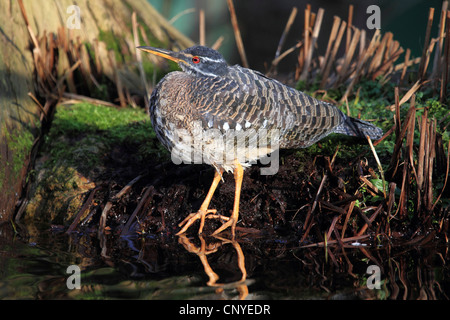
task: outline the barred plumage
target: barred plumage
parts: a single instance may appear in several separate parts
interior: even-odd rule
[[[153,92],[150,101],[150,111],[152,124],[161,142],[174,154],[180,155],[182,161],[188,162],[200,154],[201,160],[215,166],[218,175],[215,180],[220,178],[223,171],[238,171],[248,166],[266,153],[270,153],[279,148],[305,148],[333,132],[362,137],[367,135],[376,140],[382,136],[382,130],[369,123],[348,117],[332,104],[318,100],[253,70],[237,66],[229,66],[217,51],[201,46],[194,46],[183,51],[175,52],[148,47],[138,48],[178,62],[184,72],[171,72],[160,81]],[[208,196],[199,212],[183,222],[188,226],[196,219],[201,219],[201,232],[209,203]],[[236,139],[236,132],[252,132],[246,136],[249,143],[243,146],[237,145],[235,140],[227,141],[228,137]],[[257,136],[262,129],[266,131],[271,140],[268,146],[258,147]],[[231,218],[224,226],[231,225],[233,234],[237,216],[236,207]],[[233,156],[229,156],[230,148],[226,148],[226,143],[231,143],[237,150]],[[245,153],[244,161],[237,161],[240,153]],[[195,137],[200,136],[204,137],[201,143],[195,142]]]

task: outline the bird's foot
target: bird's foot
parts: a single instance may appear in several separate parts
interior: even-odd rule
[[[203,229],[205,218],[212,219],[219,219],[227,221],[230,218],[228,217],[216,214],[218,210],[214,209],[199,209],[198,211],[187,216],[182,222],[177,225],[180,227],[184,227],[175,235],[179,235],[185,233],[190,226],[197,220],[200,219],[201,221],[200,227],[198,233],[199,234],[201,234]]]
[[[237,220],[233,217],[224,217],[222,218],[226,218],[227,222],[213,232],[213,236],[218,234],[226,229],[226,228],[231,227],[232,236],[234,239],[235,235],[235,231]]]

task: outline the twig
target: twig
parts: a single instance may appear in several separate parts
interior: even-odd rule
[[[99,188],[100,187],[97,187],[92,190],[91,191],[88,198],[79,211],[74,220],[66,232],[67,233],[69,233],[73,232],[73,231],[78,224],[81,218],[81,217],[84,213],[90,206],[95,194]]]
[[[138,29],[137,31],[138,25],[136,16],[136,12],[132,12],[132,23],[133,37],[135,49],[135,54],[142,83],[144,87],[144,96],[145,106],[146,110],[149,110],[149,98],[148,100],[149,89],[144,70],[142,59],[141,50],[136,49],[139,45]]]
[[[360,236],[356,236],[340,239],[340,241],[336,240],[328,240],[327,243],[328,247],[331,244],[335,244],[340,242],[344,243],[349,242],[361,240],[369,237],[369,235],[358,235]],[[319,242],[302,246],[300,248],[318,247],[322,247],[325,246],[325,241],[321,242]]]
[[[389,174],[390,177],[394,177],[396,173],[398,167],[400,154],[400,150],[402,145],[402,141],[406,133],[407,129],[409,125],[409,121],[411,121],[414,112],[416,111],[412,109],[414,108],[410,108],[406,116],[403,127],[400,129],[398,131],[396,126],[396,137],[394,149],[389,166],[389,170],[387,171],[391,174]]]
[[[63,85],[64,80],[72,76],[72,73],[80,66],[81,62],[81,60],[77,60],[77,62],[72,65],[69,69],[65,71],[63,76],[62,77],[58,79],[56,86],[57,89],[61,88],[62,83]],[[70,80],[71,82],[72,84],[73,80]]]
[[[214,43],[211,47],[212,49],[217,50],[219,49],[222,44],[222,43],[224,39],[223,35],[222,37],[221,35]]]
[[[143,175],[139,175],[136,177],[131,181],[116,194],[112,199],[114,201],[119,199],[138,181],[143,177]]]
[[[285,51],[272,61],[270,70],[269,70],[268,74],[272,73],[273,71],[282,59],[286,57],[288,54],[292,53],[295,49],[300,48],[303,44],[303,42],[299,41],[297,44],[290,48]]]
[[[382,211],[383,205],[383,203],[381,203],[375,211],[368,220],[369,223],[365,223],[365,224],[360,230],[357,234],[357,236],[362,236],[371,223],[374,221],[378,214]],[[363,215],[362,215],[362,216],[366,217]]]
[[[343,239],[345,235],[345,231],[346,231],[349,219],[353,211],[354,207],[356,203],[356,200],[355,200],[351,202],[346,215],[343,226],[341,235],[341,239]]]
[[[274,60],[278,58],[280,56],[281,52],[281,50],[284,44],[291,27],[294,21],[298,11],[299,10],[295,7],[293,7],[290,15],[286,24],[285,28],[279,41],[279,43],[275,54],[275,58]]]
[[[22,0],[19,0],[19,6],[24,20],[30,37],[32,41],[35,48],[33,50],[39,57],[41,54],[38,42],[34,33],[29,24],[29,22],[25,8]]]
[[[28,92],[28,97],[29,95],[36,104],[37,104],[41,111],[46,121],[48,121],[47,113],[46,113],[45,109],[42,105],[32,93],[33,92]]]
[[[174,22],[184,15],[195,12],[197,10],[194,8],[189,8],[187,9],[186,9],[177,14],[168,21],[168,23],[172,25]]]
[[[90,103],[108,106],[118,108],[120,108],[120,106],[113,104],[109,102],[97,99],[96,99],[81,95],[72,93],[64,92],[62,96],[68,99],[76,100],[77,101],[85,101]]]
[[[450,160],[450,142],[448,143],[447,160],[447,164],[445,178],[443,186],[441,191],[439,195],[436,199],[431,209],[431,212],[433,212],[435,208],[435,207],[439,201],[444,192],[446,187],[449,174]]]
[[[305,229],[309,230],[310,226],[309,220],[314,212],[318,202],[322,190],[328,177],[328,173],[325,173],[320,184],[317,192],[312,205],[310,209],[307,214],[305,221],[304,228]],[[330,167],[331,169],[333,165],[337,154],[339,149],[339,145],[336,149],[336,150],[330,163]],[[305,238],[307,234],[307,232],[306,231],[303,237]]]
[[[103,232],[106,226],[106,223],[109,210],[111,209],[113,204],[112,203],[111,201],[108,201],[105,206],[102,212],[99,223],[99,227],[98,232],[99,234],[103,234]]]
[[[149,197],[150,193],[154,192],[155,190],[153,186],[149,186],[146,191],[142,197],[139,203],[135,209],[132,214],[129,218],[123,229],[121,230],[121,234],[127,234],[130,227],[136,216],[139,212],[147,199]]]
[[[385,199],[386,197],[386,183],[384,175],[384,172],[381,164],[375,149],[372,143],[371,138],[367,135],[366,137],[373,153],[379,169],[382,180],[383,190],[382,189],[384,197]]]

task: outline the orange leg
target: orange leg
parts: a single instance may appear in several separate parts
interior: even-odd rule
[[[215,214],[217,211],[214,209],[208,209],[210,202],[217,187],[221,179],[222,169],[221,172],[216,171],[214,178],[208,193],[198,212],[192,213],[182,221],[179,225],[180,227],[184,225],[184,227],[175,235],[179,235],[185,232],[196,220],[200,219],[200,227],[198,233],[201,234],[204,226],[205,220],[207,214]]]
[[[235,230],[239,215],[239,210],[240,196],[243,177],[243,169],[240,163],[236,162],[236,167],[234,171],[235,185],[235,197],[234,202],[233,211],[231,216],[226,223],[225,223],[212,234],[215,235],[221,232],[227,228],[231,226],[232,237],[235,238]]]

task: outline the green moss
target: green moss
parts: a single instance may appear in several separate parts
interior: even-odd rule
[[[121,44],[122,38],[116,35],[111,31],[107,31],[100,29],[99,28],[99,32],[98,39],[106,44],[107,49],[110,50],[114,51],[115,55],[116,61],[121,61],[123,62],[125,60],[123,54],[122,56],[121,48]]]
[[[36,165],[36,170],[32,174],[33,183],[30,203],[27,208],[27,217],[46,222],[62,224],[69,223],[81,206],[86,192],[92,189],[105,173],[110,177],[125,161],[125,166],[134,165],[144,167],[150,161],[160,161],[159,157],[167,157],[168,153],[157,140],[148,116],[142,109],[124,108],[116,108],[94,105],[87,103],[81,103],[70,106],[58,106],[49,133],[46,137]],[[111,165],[111,158],[119,159]]]
[[[7,165],[12,165],[14,177],[17,178],[22,169],[24,165],[25,161],[29,155],[31,148],[33,144],[34,138],[33,134],[27,130],[21,130],[15,129],[11,131],[4,130],[3,135],[6,138],[8,147],[12,155],[12,163],[7,163]],[[5,174],[0,172],[0,177]],[[3,179],[0,180],[3,181]]]
[[[142,109],[124,108],[119,109],[110,107],[93,105],[88,103],[81,103],[68,107],[59,105],[43,150],[51,155],[49,164],[53,165],[64,160],[69,165],[83,166],[86,170],[102,165],[102,156],[116,145],[138,145],[138,155],[139,159],[162,154],[167,154],[157,141],[148,116]]]

